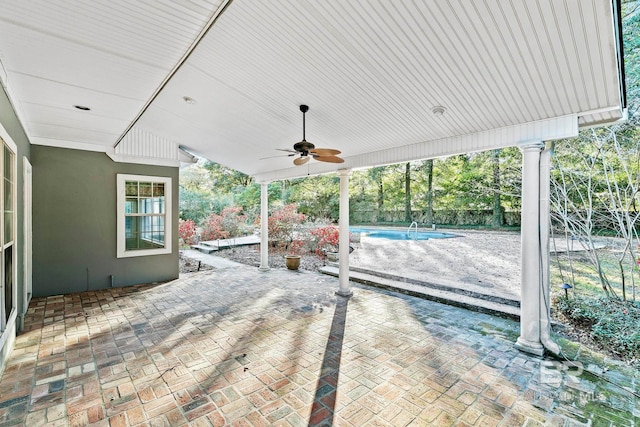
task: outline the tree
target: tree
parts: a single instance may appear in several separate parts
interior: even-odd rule
[[[616,296],[610,280],[603,272],[602,263],[593,243],[594,234],[601,229],[613,230],[625,243],[624,249],[619,253],[618,262],[623,300],[627,298],[627,279],[631,282],[632,299],[635,299],[635,285],[638,257],[636,252],[640,239],[637,232],[640,200],[640,149],[638,144],[640,119],[640,70],[638,62],[640,58],[640,1],[623,2],[623,30],[628,108],[629,117],[626,123],[616,124],[605,128],[582,130],[577,138],[557,143],[552,172],[552,218],[563,230],[567,239],[575,236],[587,249],[586,253],[597,274],[602,290],[610,296]]]
[[[432,226],[434,222],[433,217],[433,174],[434,160],[430,159],[426,161],[427,185],[427,193],[426,197],[427,201],[427,225]]]
[[[409,161],[405,165],[405,173],[404,177],[405,185],[405,222],[410,223],[412,222],[412,215],[411,208],[412,210],[411,201],[411,165]]]
[[[204,167],[208,172],[212,184],[216,189],[216,191],[229,192],[237,191],[240,186],[239,192],[241,192],[243,188],[249,186],[253,181],[252,177],[236,170],[232,169],[211,161],[204,162]]]
[[[501,193],[500,168],[500,150],[492,150],[492,154],[493,180],[493,219],[492,223],[493,227],[500,227],[502,224],[502,216]]]
[[[376,214],[374,223],[380,220],[384,207],[384,190],[383,179],[385,168],[383,167],[375,167],[370,169],[369,170],[369,175],[375,184],[377,197],[376,198]]]

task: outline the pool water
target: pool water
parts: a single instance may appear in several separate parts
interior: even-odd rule
[[[362,235],[373,238],[382,238],[392,240],[420,240],[439,239],[455,237],[457,236],[455,234],[431,231],[420,231],[416,232],[414,229],[407,234],[407,231],[395,230],[387,230],[363,228],[350,228],[350,232],[355,233],[362,233]]]

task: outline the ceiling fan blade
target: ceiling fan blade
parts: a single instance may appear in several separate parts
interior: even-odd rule
[[[272,156],[261,158],[259,160],[271,159],[273,158],[290,157],[295,156],[295,153],[290,153],[292,154],[287,154]]]
[[[276,150],[291,153],[294,155],[298,153],[297,151],[289,149],[277,149],[276,147]]]
[[[310,153],[321,156],[334,156],[342,153],[341,152],[341,151],[335,149],[325,148],[316,148],[309,150]]]
[[[308,156],[302,156],[304,157],[299,157],[295,159],[294,159],[293,163],[298,166],[301,165],[302,165],[308,162],[310,157]]]
[[[344,159],[341,158],[336,156],[320,156],[314,155],[314,159],[318,161],[334,163],[343,163]]]

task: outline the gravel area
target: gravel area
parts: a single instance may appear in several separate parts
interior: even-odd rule
[[[211,270],[215,270],[212,266],[189,257],[185,256],[181,250],[179,257],[179,269],[180,273],[190,273],[200,271]]]
[[[463,287],[479,292],[518,299],[520,290],[520,233],[514,232],[439,230],[452,232],[456,236],[451,238],[414,241],[392,240],[363,236],[358,243],[353,244],[355,250],[350,256],[351,266],[375,270],[445,285]],[[213,255],[256,267],[260,265],[260,254],[257,246],[241,246],[236,248],[220,250]],[[326,263],[314,254],[307,254],[302,257],[300,269],[310,271],[316,271]],[[269,264],[270,268],[285,268],[285,261],[282,254],[269,254]],[[187,267],[193,268],[195,262],[191,262]]]

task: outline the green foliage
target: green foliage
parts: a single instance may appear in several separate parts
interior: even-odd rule
[[[569,298],[562,297],[557,299],[557,307],[568,319],[577,324],[588,327],[594,340],[607,347],[612,351],[628,360],[640,360],[640,303],[606,298],[579,297]]]
[[[320,218],[337,220],[339,213],[339,177],[332,175],[323,175],[296,179],[289,181],[290,190],[289,203],[295,203],[299,211],[304,214],[313,218]]]
[[[212,186],[218,191],[227,192],[233,192],[242,191],[243,188],[251,184],[254,180],[249,176],[236,170],[228,168],[215,162],[208,161],[204,163],[203,167],[208,171]]]
[[[211,195],[194,189],[189,189],[180,184],[179,189],[179,215],[182,220],[191,220],[199,224],[213,209],[213,204],[211,199]]]

